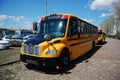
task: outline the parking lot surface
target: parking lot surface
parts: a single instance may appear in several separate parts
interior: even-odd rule
[[[19,60],[19,55],[20,47],[13,47],[9,49],[5,50],[1,50],[0,53],[0,80],[120,80],[120,40],[107,38],[106,43],[102,44],[97,44],[94,49],[85,54],[84,56],[79,58],[74,61],[71,62],[63,73],[58,73],[56,70],[52,69],[44,68],[32,67],[34,68],[30,70],[26,68],[24,63],[20,61]]]

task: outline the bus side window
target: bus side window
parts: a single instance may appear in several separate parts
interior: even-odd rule
[[[74,35],[78,33],[77,25],[77,21],[73,19],[70,19],[69,26],[68,30],[70,30],[68,32],[70,33],[67,35],[71,36]]]
[[[82,25],[81,27],[81,22],[82,21],[78,20],[78,33],[81,33],[82,31],[81,29]]]
[[[81,22],[81,33],[84,33],[84,24],[85,23]]]

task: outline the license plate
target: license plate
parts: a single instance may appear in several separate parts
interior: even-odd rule
[[[38,65],[38,62],[34,60],[26,59],[26,62],[32,64]]]

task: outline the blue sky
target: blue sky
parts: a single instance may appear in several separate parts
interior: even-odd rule
[[[0,0],[0,28],[19,29],[17,28],[32,29],[32,23],[35,21],[39,22],[40,18],[45,15],[46,15],[46,5],[45,7],[46,0]],[[47,0],[48,6],[47,5],[48,14],[57,13],[69,13],[74,15],[85,20],[94,24],[95,25],[99,26],[102,21],[104,20],[108,17],[112,15],[113,15],[113,5],[118,4],[119,1],[120,0],[118,0]]]

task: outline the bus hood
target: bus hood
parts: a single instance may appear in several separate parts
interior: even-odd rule
[[[23,44],[32,45],[37,45],[42,42],[45,41],[44,38],[44,36],[36,36],[32,38],[31,38],[24,42],[26,43]]]

